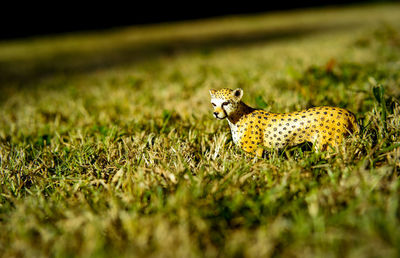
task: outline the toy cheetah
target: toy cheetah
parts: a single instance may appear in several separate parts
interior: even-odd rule
[[[270,113],[259,109],[255,109],[250,107],[241,101],[243,94],[243,90],[239,88],[234,90],[225,88],[217,90],[210,89],[211,101],[214,108],[214,116],[218,119],[223,119],[227,118],[232,134],[233,142],[241,147],[245,152],[261,157],[263,153],[263,147],[272,148],[282,148],[299,144],[305,142],[309,142],[314,143],[315,150],[326,150],[328,146],[337,147],[343,140],[346,135],[359,132],[359,128],[354,115],[349,111],[345,109],[336,107],[316,107],[297,112],[287,113]]]

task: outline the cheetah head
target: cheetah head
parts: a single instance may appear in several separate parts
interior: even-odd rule
[[[211,96],[211,105],[212,103],[214,109],[213,112],[214,116],[218,119],[223,119],[228,117],[235,112],[240,102],[243,95],[243,90],[240,88],[233,90],[225,88],[224,89],[220,89],[218,90],[212,89],[209,91]]]

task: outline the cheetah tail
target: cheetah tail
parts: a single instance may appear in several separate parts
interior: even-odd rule
[[[351,132],[351,133],[355,134],[359,134],[361,131],[361,129],[354,114],[352,112],[351,115],[349,118],[349,123],[351,126],[351,128],[349,128]]]

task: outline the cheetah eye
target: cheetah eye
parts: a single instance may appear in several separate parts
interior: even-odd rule
[[[222,106],[230,104],[230,102],[226,101],[228,102],[224,102],[223,101]]]
[[[216,104],[214,103],[211,103],[215,108]]]

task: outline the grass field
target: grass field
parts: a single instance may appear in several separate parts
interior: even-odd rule
[[[0,256],[5,257],[161,257],[310,257],[400,257],[400,251],[400,22],[400,4],[303,10],[263,15],[230,17],[191,22],[166,24],[0,42]],[[264,159],[250,158],[233,145],[227,122],[213,119],[208,89],[243,87],[245,101],[253,106],[276,112],[286,112],[319,105],[343,106],[355,113],[362,128],[361,137],[348,139],[346,151],[325,159],[306,144],[283,151],[273,151]]]

